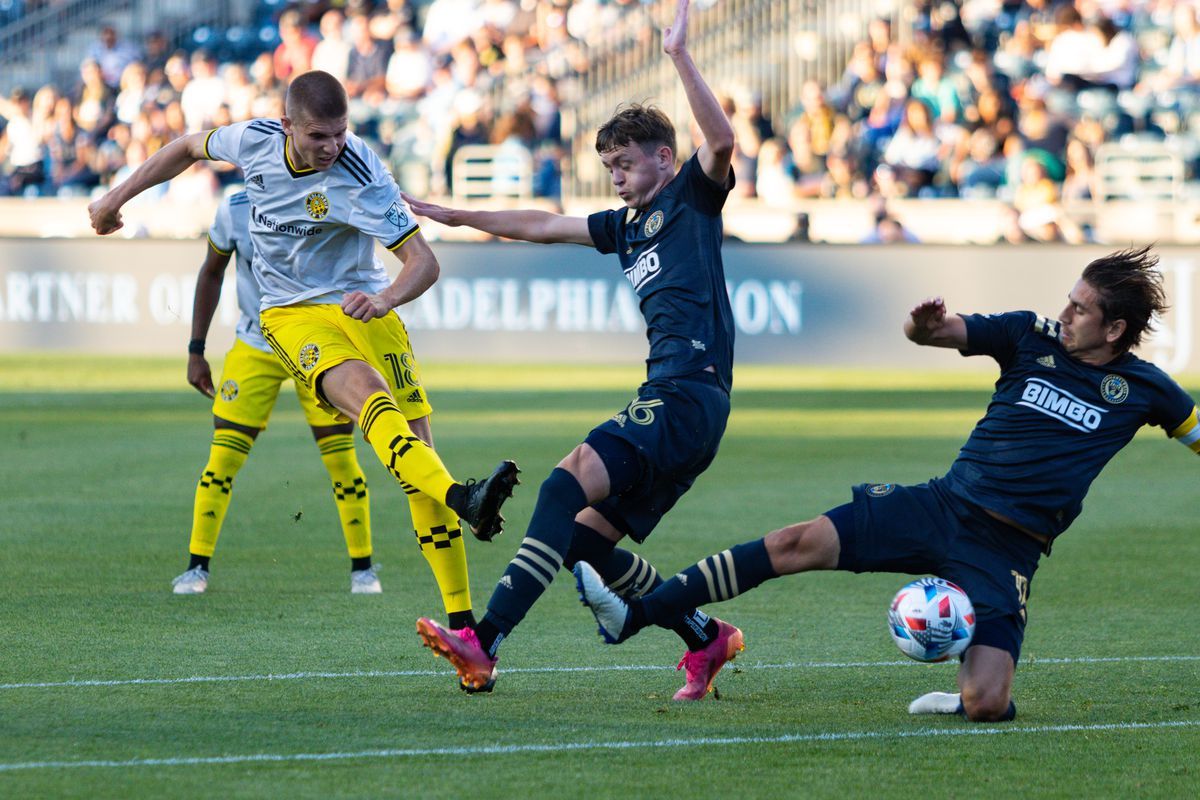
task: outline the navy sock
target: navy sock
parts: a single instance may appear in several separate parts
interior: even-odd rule
[[[210,556],[203,556],[191,553],[189,553],[190,559],[188,569],[190,570],[199,567],[207,571],[209,570]]]
[[[648,595],[630,602],[634,631],[651,624],[666,628],[684,612],[713,602],[726,601],[778,575],[770,564],[764,540],[760,539],[739,545],[704,559],[663,583],[660,587]]]
[[[575,517],[587,504],[586,495],[574,476],[565,470],[556,467],[542,485],[526,536],[496,587],[488,605],[486,615],[475,630],[482,646],[493,658],[501,642],[521,621],[533,605],[554,579],[570,547],[575,527]]]

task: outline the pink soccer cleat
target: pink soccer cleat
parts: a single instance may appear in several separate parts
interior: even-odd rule
[[[492,691],[496,678],[496,661],[484,652],[473,629],[466,627],[450,631],[429,618],[419,618],[416,624],[417,631],[426,646],[430,648],[436,656],[444,657],[452,663],[459,677],[461,690],[469,693]]]
[[[673,696],[674,700],[688,701],[701,700],[713,689],[714,679],[726,662],[734,659],[737,653],[745,649],[743,633],[737,628],[718,619],[718,636],[701,650],[687,652],[677,666],[677,670],[686,667],[686,684]]]

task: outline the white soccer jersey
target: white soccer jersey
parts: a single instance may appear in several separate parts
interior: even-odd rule
[[[325,171],[295,169],[286,149],[287,138],[278,119],[256,119],[216,129],[205,138],[205,154],[209,159],[229,161],[242,169],[251,208],[250,231],[254,272],[262,291],[261,308],[316,303],[339,303],[346,293],[357,290],[375,294],[390,285],[390,278],[375,254],[374,238],[394,251],[419,230],[393,178],[376,154],[351,132],[335,164]]]
[[[245,192],[238,192],[223,199],[208,234],[209,241],[214,250],[223,255],[235,253],[237,298],[240,315],[236,328],[237,337],[256,349],[269,353],[273,352],[260,331],[259,316],[262,293],[252,269],[253,248],[249,232],[250,202]]]

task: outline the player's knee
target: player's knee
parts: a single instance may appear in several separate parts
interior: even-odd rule
[[[1012,703],[1010,693],[1007,689],[997,686],[984,686],[980,687],[963,687],[961,697],[964,715],[968,720],[976,722],[994,722],[1011,720],[1015,715],[1015,708]]]

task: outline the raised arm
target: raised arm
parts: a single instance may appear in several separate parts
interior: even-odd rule
[[[451,227],[466,226],[500,237],[540,243],[567,243],[594,246],[586,218],[565,216],[539,210],[476,211],[450,208],[418,200],[402,193],[404,199],[414,213]]]
[[[704,138],[698,152],[699,163],[707,176],[723,186],[727,180],[735,142],[733,128],[717,100],[699,72],[686,47],[689,4],[689,0],[679,0],[673,25],[663,31],[663,46],[679,74],[691,111]]]
[[[176,177],[197,161],[205,158],[204,143],[209,131],[179,137],[155,153],[133,172],[125,181],[114,187],[88,207],[91,224],[98,234],[105,235],[119,230],[123,225],[120,211],[124,204],[146,190]]]
[[[419,231],[393,251],[403,264],[399,274],[390,286],[377,294],[370,294],[360,291],[349,292],[342,300],[341,307],[346,315],[365,322],[383,316],[393,309],[418,298],[434,284],[440,275],[440,267],[435,254]]]
[[[912,309],[903,326],[906,337],[917,344],[931,346],[962,349],[968,347],[966,325],[960,315],[948,315],[945,304],[941,297],[926,299]]]
[[[209,398],[215,396],[210,366],[203,353],[202,348],[219,301],[225,270],[231,258],[231,253],[220,253],[210,243],[207,248],[208,252],[197,277],[193,306],[191,340],[201,344],[195,349],[190,343],[187,373],[188,383]]]

